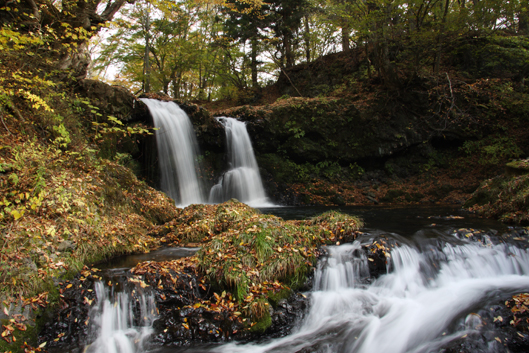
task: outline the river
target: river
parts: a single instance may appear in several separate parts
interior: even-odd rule
[[[364,219],[363,234],[353,243],[327,247],[327,255],[320,260],[315,272],[311,291],[304,293],[309,299],[309,306],[291,333],[283,337],[261,340],[257,343],[231,343],[186,347],[152,347],[149,343],[150,326],[156,318],[141,314],[146,319],[136,327],[120,326],[115,329],[117,337],[113,337],[113,330],[102,324],[98,340],[110,340],[102,345],[93,344],[88,351],[99,352],[249,352],[283,352],[360,353],[449,352],[446,347],[452,347],[464,340],[472,352],[509,352],[504,339],[491,324],[494,304],[509,299],[513,294],[529,291],[529,255],[526,250],[527,238],[498,222],[478,218],[455,207],[432,206],[428,207],[355,207],[339,208],[342,212],[354,214]],[[391,251],[386,273],[374,278],[369,273],[369,260],[364,245],[379,239],[397,245]],[[128,310],[126,297],[111,301],[103,289],[99,288],[101,320],[114,320]],[[287,219],[298,219],[312,216],[329,209],[314,207],[279,207],[260,209],[264,213],[271,213]],[[144,257],[114,263],[111,267],[126,268],[150,258]],[[154,312],[148,298],[144,300],[146,311]],[[499,234],[514,234],[511,238],[498,239]],[[185,250],[175,257],[192,253],[191,249]],[[169,254],[154,253],[153,261],[157,256],[174,256]],[[104,301],[108,307],[108,313],[104,314]]]

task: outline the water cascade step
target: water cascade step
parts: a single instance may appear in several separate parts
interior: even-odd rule
[[[305,352],[371,353],[438,352],[453,340],[475,334],[481,337],[477,330],[487,329],[475,311],[485,307],[488,303],[529,289],[529,255],[527,251],[505,244],[485,246],[471,243],[465,244],[448,243],[422,251],[406,244],[392,250],[389,266],[390,272],[371,283],[367,280],[368,260],[359,242],[355,243],[328,247],[329,257],[319,263],[314,280],[314,290],[311,294],[311,307],[298,329],[288,336],[270,341],[264,344],[228,344],[213,351],[226,353],[249,352],[272,352],[276,353]],[[488,342],[474,341],[476,352],[506,352],[504,345],[491,336]]]
[[[156,307],[153,293],[145,293],[140,286],[132,290],[124,290],[113,293],[112,288],[105,286],[101,281],[96,284],[97,303],[92,310],[90,317],[92,318],[91,335],[96,339],[83,350],[87,353],[113,352],[120,353],[137,353],[145,351],[145,344],[152,331],[152,325],[156,317]]]
[[[220,203],[228,200],[234,198],[253,207],[260,207],[273,206],[268,199],[265,192],[257,163],[249,135],[247,131],[245,123],[229,117],[218,117],[217,120],[223,125],[225,129],[228,148],[228,159],[230,169],[222,176],[217,184],[213,186],[210,192],[209,199],[209,203]]]
[[[174,102],[167,102],[151,99],[142,98],[141,100],[147,105],[152,116],[156,129],[156,136],[161,176],[161,189],[179,205],[183,207],[187,205],[206,202],[206,194],[201,183],[200,168],[197,159],[199,150],[192,124],[186,113]]]

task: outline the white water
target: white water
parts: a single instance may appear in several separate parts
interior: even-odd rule
[[[109,294],[110,289],[105,287],[101,281],[96,284],[97,303],[91,313],[92,321],[92,327],[91,329],[96,340],[85,348],[84,353],[132,353],[144,351],[143,347],[146,340],[152,332],[152,325],[154,321],[156,313],[155,301],[153,296],[135,291],[136,296],[139,296],[136,306],[139,311],[135,321],[134,314],[134,305],[131,293],[123,292],[116,293],[113,299]]]
[[[179,205],[183,207],[192,204],[205,203],[205,193],[200,182],[198,171],[199,167],[196,159],[199,154],[196,138],[192,125],[186,113],[175,103],[143,98],[142,100],[148,107],[152,115],[155,127],[159,129],[156,133],[156,137],[161,175],[161,189]]]
[[[431,248],[425,254],[405,245],[392,250],[390,266],[393,270],[370,285],[361,283],[368,271],[368,261],[359,243],[329,247],[329,259],[321,261],[315,275],[310,310],[297,330],[290,335],[261,345],[251,344],[242,345],[228,344],[215,351],[228,352],[297,352],[310,346],[312,352],[345,352],[370,353],[435,352],[451,340],[472,332],[480,323],[480,317],[471,311],[483,308],[487,303],[529,289],[529,256],[527,252],[510,246],[502,245],[486,247],[477,244],[455,245],[447,244],[440,249]],[[491,339],[485,351],[497,351],[505,348],[499,342]]]
[[[220,117],[216,119],[225,127],[228,150],[228,157],[230,168],[221,178],[218,183],[211,188],[209,199],[209,203],[219,203],[234,198],[253,207],[259,207],[274,206],[269,201],[264,190],[258,166],[253,150],[250,138],[247,131],[245,123],[229,117]]]

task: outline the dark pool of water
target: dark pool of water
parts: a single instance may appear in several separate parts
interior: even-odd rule
[[[484,230],[494,229],[500,232],[507,230],[507,226],[495,220],[481,218],[472,213],[463,210],[457,206],[423,205],[425,206],[364,206],[330,207],[307,206],[303,207],[281,207],[259,208],[262,213],[275,215],[287,220],[306,219],[330,210],[337,210],[347,214],[359,216],[364,222],[364,229],[375,229],[387,232],[397,233],[402,236],[411,236],[422,229],[429,228],[474,228]]]
[[[97,265],[98,268],[103,270],[112,269],[129,269],[134,267],[141,262],[150,261],[157,261],[157,262],[174,260],[183,257],[192,256],[199,248],[173,247],[169,247],[151,251],[150,253],[119,256],[108,261]]]

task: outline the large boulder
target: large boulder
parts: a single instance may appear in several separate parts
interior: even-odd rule
[[[89,99],[92,105],[96,107],[103,116],[113,116],[126,123],[137,122],[142,122],[151,125],[152,123],[147,107],[125,88],[120,86],[110,85],[101,81],[89,79],[79,80],[75,88],[75,92],[81,96]]]

